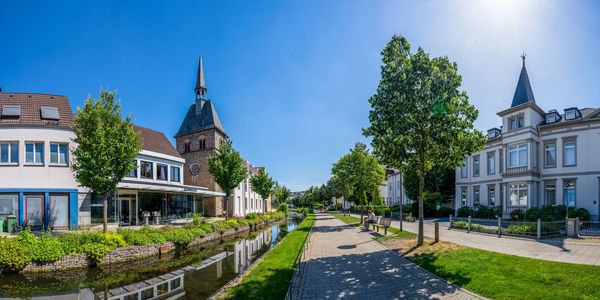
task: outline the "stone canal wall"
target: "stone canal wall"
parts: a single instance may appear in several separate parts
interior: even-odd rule
[[[171,242],[161,244],[155,244],[144,246],[132,246],[117,248],[107,252],[99,266],[105,266],[118,263],[145,258],[146,257],[159,255],[177,250],[177,245]],[[29,263],[20,273],[50,272],[82,268],[87,268],[94,265],[88,257],[84,254],[76,254],[78,255],[69,254],[54,262],[48,262],[44,263],[34,262]],[[237,229],[232,228],[225,230],[222,234],[218,232],[210,233],[202,237],[198,237],[191,241],[185,248],[188,249],[221,240],[223,237],[236,235],[251,230],[249,226],[245,225]],[[265,227],[264,223],[255,225],[254,230]],[[278,220],[270,220],[268,224],[276,221]]]

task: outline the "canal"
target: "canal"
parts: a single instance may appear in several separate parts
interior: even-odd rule
[[[0,274],[0,299],[77,299],[82,300],[105,299],[119,299],[123,300],[138,299],[206,299],[240,274],[255,261],[272,248],[300,223],[301,219],[289,219],[271,224],[264,229],[224,240],[214,244],[195,249],[187,253],[170,253],[165,257],[152,257],[136,261],[100,267],[51,273],[25,274]]]

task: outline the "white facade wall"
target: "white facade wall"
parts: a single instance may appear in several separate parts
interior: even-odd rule
[[[397,171],[387,177],[386,180],[387,185],[385,186],[387,190],[387,201],[385,201],[386,205],[400,205],[402,202],[402,205],[410,204],[413,202],[406,195],[404,190],[402,172]]]
[[[252,175],[250,175],[242,181],[234,190],[232,195],[233,199],[234,208],[233,209],[235,216],[244,216],[249,213],[264,213],[266,210],[266,204],[260,195],[253,190],[250,183],[250,179]]]

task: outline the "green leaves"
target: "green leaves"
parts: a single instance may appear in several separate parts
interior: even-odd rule
[[[246,167],[244,167],[242,163],[243,161],[241,155],[232,147],[232,141],[229,139],[220,145],[219,150],[216,154],[208,158],[209,171],[216,182],[226,195],[228,198],[233,192],[234,188],[238,186],[241,181],[247,177],[248,173]]]
[[[270,195],[273,189],[275,182],[269,177],[264,168],[258,170],[258,174],[251,177],[250,182],[252,189],[258,193],[262,198],[263,200],[267,199]]]
[[[84,186],[89,188],[98,193],[114,190],[123,177],[134,167],[130,164],[136,157],[142,148],[140,135],[134,131],[130,116],[123,118],[121,114],[121,107],[120,100],[115,100],[116,91],[112,92],[100,90],[100,96],[98,100],[93,99],[89,96],[83,107],[78,109],[78,113],[72,128],[76,136],[74,140],[76,146],[72,149],[74,160],[72,167],[79,182]]]

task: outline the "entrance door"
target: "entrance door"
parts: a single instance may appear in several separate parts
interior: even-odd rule
[[[51,194],[49,199],[50,217],[50,226],[53,228],[68,228],[69,220],[69,198],[67,194]]]
[[[130,224],[130,200],[119,197],[121,205],[119,218],[121,223],[128,224]]]
[[[44,197],[40,195],[40,196],[24,196],[25,204],[25,220],[24,222],[25,226],[34,227],[43,227],[43,205]]]

